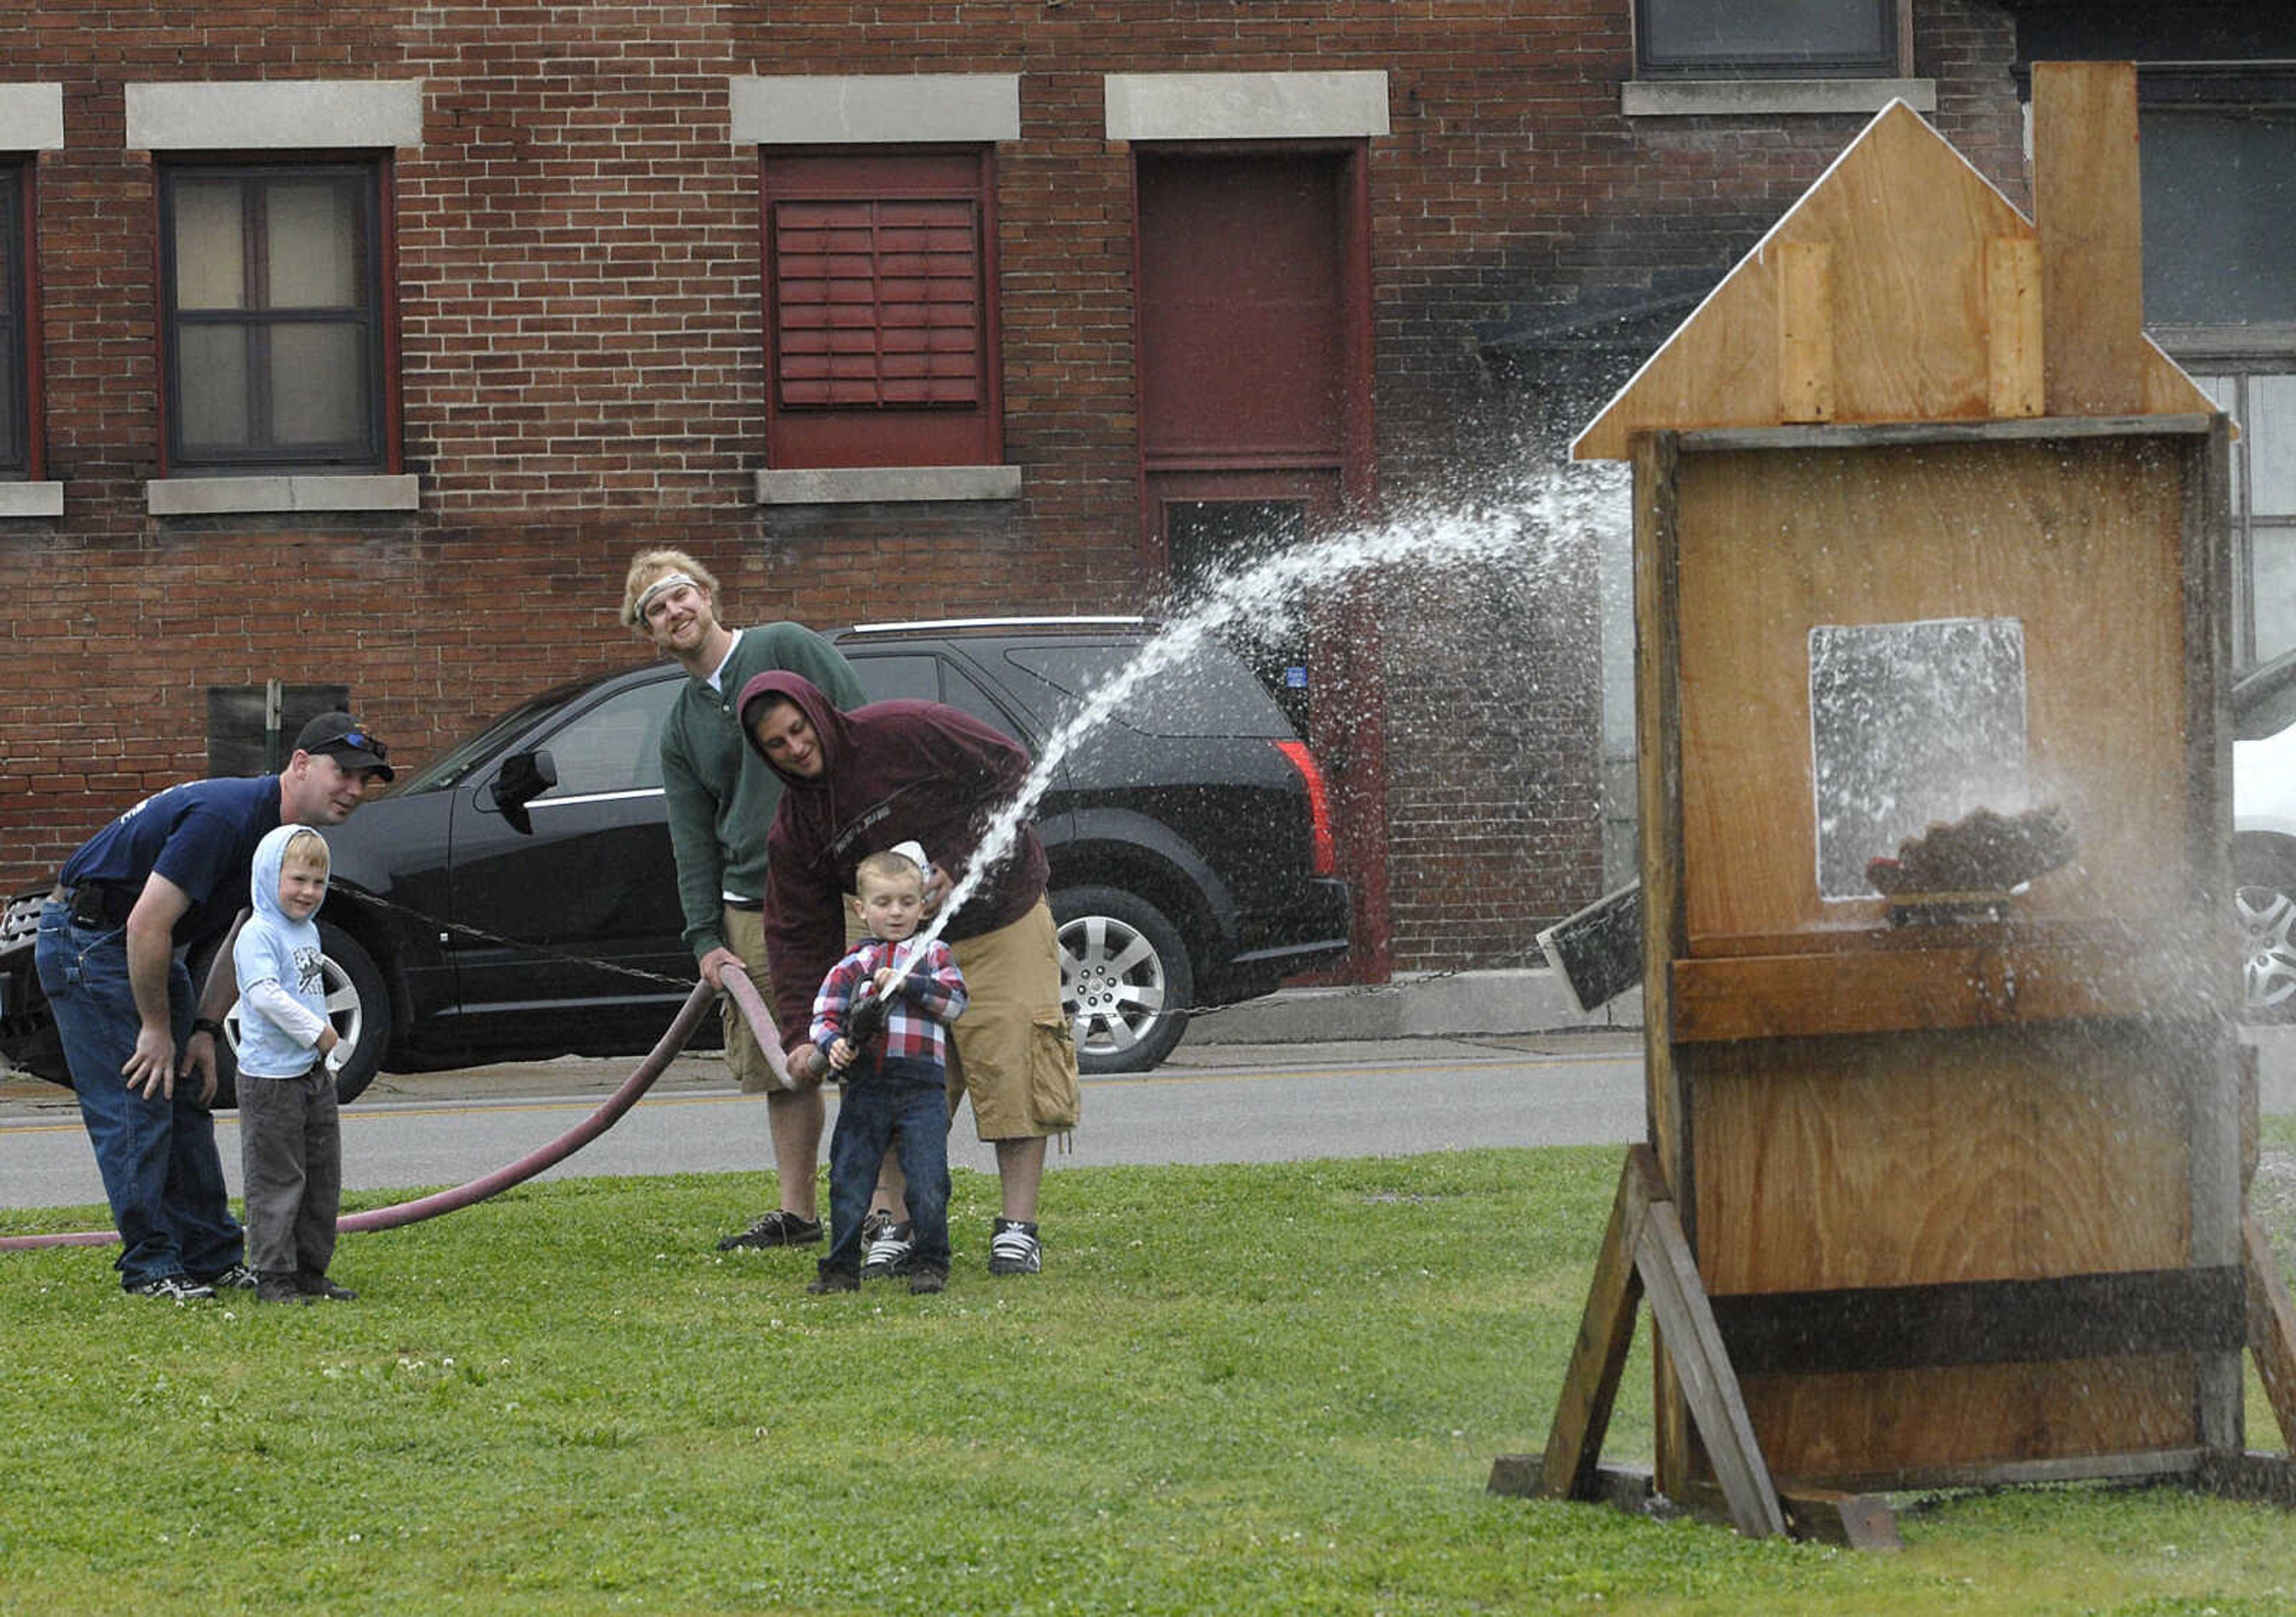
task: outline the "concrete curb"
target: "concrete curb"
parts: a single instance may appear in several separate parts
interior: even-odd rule
[[[1505,1035],[1578,1029],[1636,1029],[1642,1025],[1643,1004],[1638,988],[1591,1012],[1579,1011],[1559,974],[1541,968],[1412,976],[1369,987],[1291,989],[1201,1015],[1191,1021],[1185,1043],[1289,1043],[1383,1040],[1445,1035]]]

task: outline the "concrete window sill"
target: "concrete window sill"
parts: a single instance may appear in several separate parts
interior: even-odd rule
[[[55,481],[0,482],[0,518],[43,518],[60,517],[63,510],[62,483]]]
[[[1621,111],[1633,117],[1874,113],[1896,100],[1903,100],[1918,113],[1933,113],[1936,106],[1936,81],[1927,78],[1715,79],[1629,79],[1621,86]]]
[[[832,504],[868,502],[998,501],[1018,499],[1021,486],[1021,468],[1000,465],[898,468],[763,470],[756,472],[756,501],[762,505]]]
[[[154,480],[145,484],[150,514],[161,517],[278,512],[412,511],[420,509],[420,480],[414,475],[286,474],[239,477],[197,477]]]

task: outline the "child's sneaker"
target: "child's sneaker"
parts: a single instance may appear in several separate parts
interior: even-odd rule
[[[315,1301],[313,1295],[306,1292],[293,1277],[276,1278],[259,1276],[255,1291],[256,1301],[265,1303],[287,1303],[308,1306]]]
[[[909,1290],[912,1294],[940,1294],[946,1287],[947,1274],[947,1266],[928,1262],[918,1262],[909,1269]]]
[[[865,1219],[863,1229],[865,1257],[860,1271],[863,1279],[908,1273],[914,1245],[913,1225],[908,1222],[895,1222],[890,1213],[881,1209]]]
[[[993,1275],[1033,1274],[1041,1270],[1041,1248],[1036,1223],[999,1217],[994,1221],[988,1270]]]
[[[227,1290],[255,1290],[258,1284],[258,1275],[243,1262],[234,1262],[228,1268],[214,1275],[203,1278],[197,1283],[205,1284],[217,1292]]]
[[[841,1293],[857,1292],[860,1287],[859,1277],[855,1271],[840,1270],[833,1270],[824,1268],[806,1288],[809,1294],[820,1295]]]
[[[324,1274],[304,1271],[297,1277],[298,1286],[309,1299],[324,1302],[346,1302],[357,1300],[357,1290],[335,1283]]]
[[[189,1301],[210,1298],[215,1294],[212,1286],[193,1281],[184,1274],[171,1274],[125,1286],[131,1294],[168,1301],[180,1304]]]

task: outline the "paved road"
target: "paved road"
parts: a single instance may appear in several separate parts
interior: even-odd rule
[[[1473,1147],[1620,1142],[1641,1137],[1644,1116],[1639,1035],[1568,1032],[1558,1035],[1254,1047],[1208,1045],[1144,1076],[1086,1080],[1084,1123],[1051,1170],[1113,1164],[1195,1164],[1413,1153]],[[463,1184],[554,1140],[588,1116],[636,1062],[567,1060],[413,1077],[390,1076],[343,1115],[347,1186],[357,1190]],[[764,1101],[731,1092],[714,1058],[682,1058],[621,1123],[545,1177],[757,1170],[769,1163]],[[68,1092],[19,1083],[0,1092],[0,1205],[28,1207],[99,1203],[102,1186]],[[969,1110],[952,1133],[952,1164],[993,1172],[993,1154],[972,1138]],[[238,1190],[236,1116],[218,1117],[226,1173]]]
[[[1086,1080],[1085,1124],[1051,1171],[1097,1164],[1271,1161],[1334,1156],[1399,1155],[1473,1147],[1628,1142],[1644,1130],[1640,1033],[1585,1030],[1556,1033],[1380,1040],[1316,1044],[1185,1044],[1164,1066],[1143,1077]],[[362,1191],[461,1184],[527,1156],[584,1121],[633,1068],[635,1061],[567,1059],[416,1076],[386,1075],[345,1115],[346,1182]],[[714,1056],[680,1058],[626,1119],[545,1177],[759,1170],[768,1162],[764,1102],[732,1092]],[[0,1081],[0,1231],[8,1208],[98,1204],[102,1188],[69,1091],[28,1079]],[[2260,1051],[2262,1105],[2267,1113],[2296,1113],[2296,1027],[2250,1031]],[[973,1138],[967,1112],[952,1134],[953,1164],[993,1172],[993,1156]],[[226,1172],[238,1189],[236,1116],[220,1115]]]

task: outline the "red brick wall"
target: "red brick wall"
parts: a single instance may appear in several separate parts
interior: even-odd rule
[[[332,680],[410,758],[542,684],[643,656],[613,619],[627,556],[664,539],[691,547],[721,575],[733,621],[1146,608],[1158,592],[1140,564],[1134,438],[1129,155],[1102,138],[1102,75],[1115,71],[1386,69],[1395,128],[1371,154],[1378,479],[1395,505],[1487,496],[1545,456],[1601,376],[1562,372],[1528,388],[1487,363],[1484,340],[1553,310],[1723,272],[1863,124],[1859,118],[1625,119],[1617,110],[1629,61],[1625,5],[1378,0],[1128,0],[1121,6],[908,0],[736,5],[205,5],[193,10],[52,1],[12,20],[11,77],[63,84],[68,147],[37,162],[47,474],[66,485],[62,520],[0,522],[6,786],[0,789],[0,876],[11,889],[41,879],[97,822],[139,793],[202,770],[206,687]],[[125,81],[331,77],[426,79],[425,143],[395,162],[406,461],[423,488],[415,515],[153,520],[144,510],[157,437],[151,159],[122,150]],[[997,153],[1007,459],[1025,469],[1017,505],[794,509],[751,503],[764,421],[754,155],[727,143],[726,76],[926,71],[1022,74],[1023,138]],[[1581,546],[1533,574],[1385,600],[1388,806],[1396,964],[1410,968],[1490,959],[1600,886],[1593,567]],[[2014,180],[2018,158],[2007,23],[1976,0],[1919,0],[1918,70],[1939,78],[1939,124],[1997,179]]]

